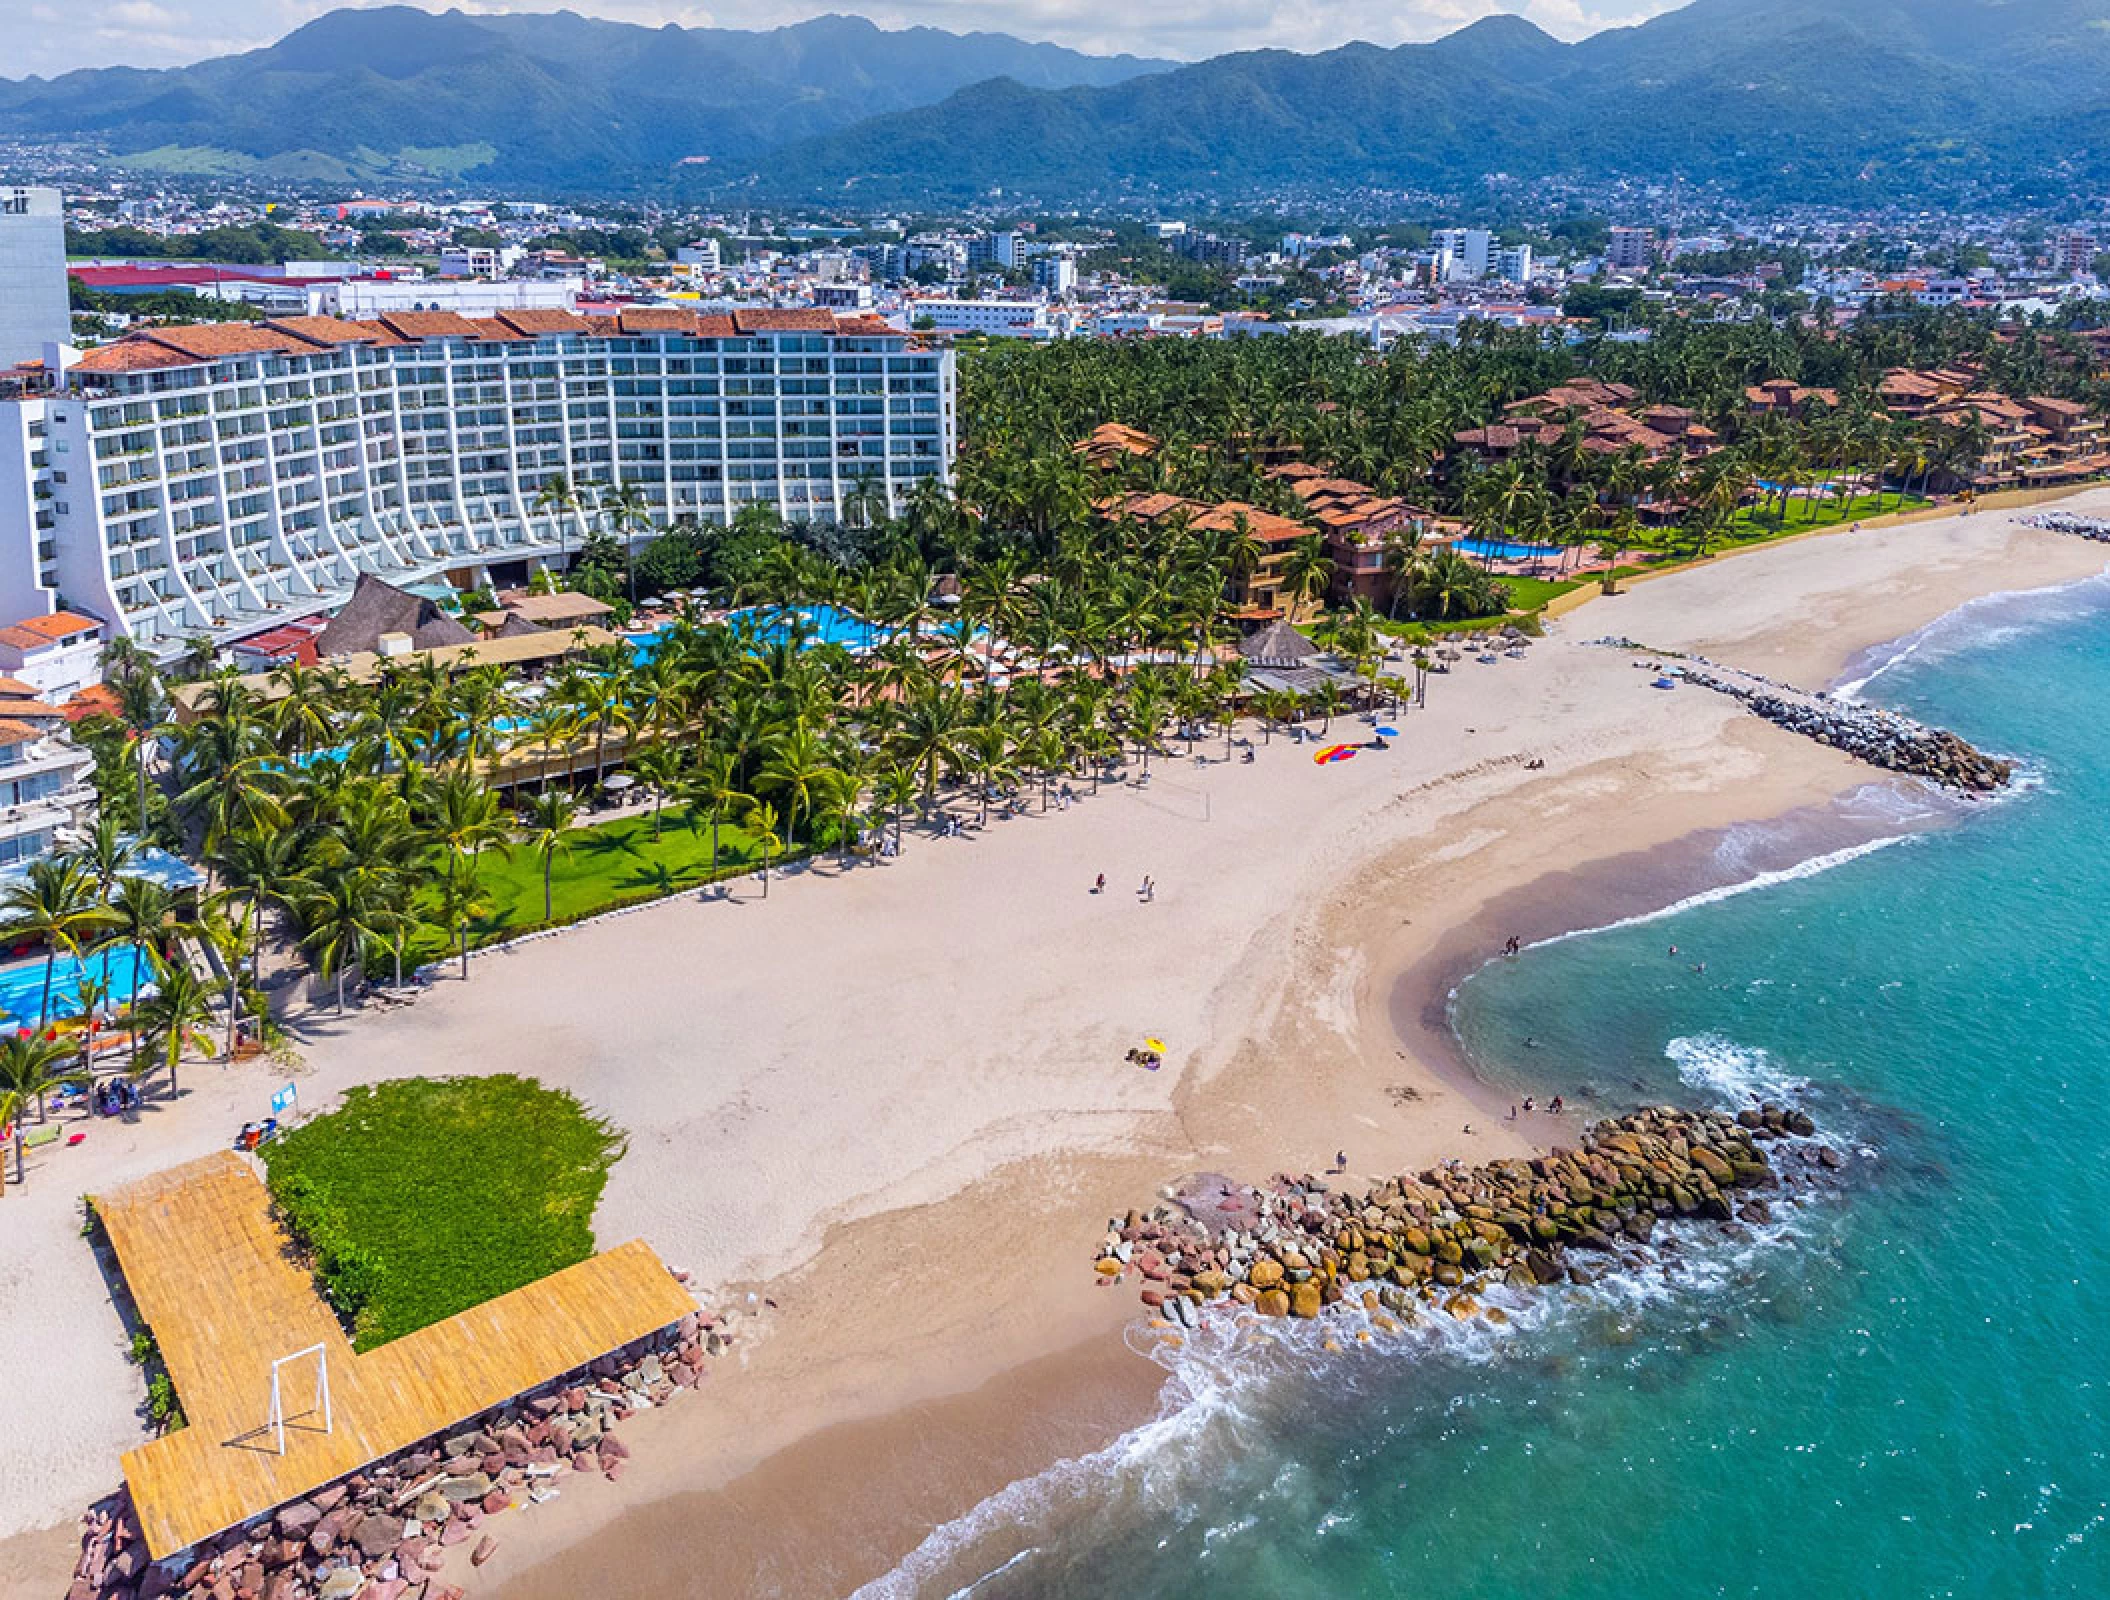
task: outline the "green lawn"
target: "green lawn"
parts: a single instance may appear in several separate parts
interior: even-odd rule
[[[1725,547],[1736,547],[1854,521],[1925,509],[1931,502],[1915,497],[1887,493],[1881,496],[1860,495],[1838,504],[1822,499],[1807,507],[1799,497],[1791,496],[1784,520],[1776,521],[1771,508],[1750,507],[1739,511],[1732,520]]]
[[[1580,587],[1585,580],[1576,578],[1552,579],[1533,577],[1503,577],[1498,580],[1508,592],[1512,609],[1523,611],[1536,611],[1558,596]]]
[[[369,1350],[579,1262],[595,1252],[591,1220],[610,1167],[623,1151],[623,1137],[568,1095],[516,1075],[393,1080],[348,1091],[344,1105],[262,1147],[271,1191],[297,1237],[313,1252],[315,1272],[332,1304],[351,1324],[355,1349]]]
[[[655,842],[650,814],[643,811],[569,832],[567,848],[555,855],[551,877],[553,921],[567,922],[627,903],[658,897],[710,879],[711,833],[709,823],[686,808],[669,805],[661,814],[660,837]],[[507,856],[487,852],[480,863],[480,878],[491,903],[491,912],[478,926],[477,943],[503,938],[545,923],[540,853],[524,842],[516,842]],[[728,823],[720,828],[720,877],[752,869],[761,859],[749,834]]]

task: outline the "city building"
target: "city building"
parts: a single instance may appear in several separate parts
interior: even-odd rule
[[[0,368],[42,358],[47,343],[65,343],[71,335],[63,207],[60,192],[53,188],[0,187]]]
[[[718,239],[706,237],[677,249],[676,258],[677,263],[709,271],[721,270],[721,249]]]
[[[1039,302],[988,298],[979,299],[927,298],[911,302],[908,309],[917,326],[926,324],[935,331],[979,333],[992,336],[1040,338],[1050,334],[1045,305]]]
[[[1530,245],[1522,244],[1512,247],[1504,247],[1494,253],[1491,264],[1493,276],[1504,282],[1519,285],[1529,283],[1533,272],[1533,252]]]
[[[93,755],[66,736],[64,718],[39,717],[34,721],[11,715],[0,719],[0,867],[25,862],[45,854],[59,844],[61,832],[79,832],[96,799],[89,777],[94,765]]]
[[[967,246],[966,262],[969,270],[1007,270],[1017,267],[1023,260],[1018,233],[1006,231],[983,236],[970,241]]]
[[[815,284],[811,296],[814,305],[838,311],[868,311],[874,307],[875,297],[870,284],[859,279]]]
[[[1653,229],[1642,227],[1612,227],[1610,231],[1609,242],[1605,258],[1607,265],[1614,271],[1635,272],[1646,271],[1652,262],[1655,242]]]
[[[38,697],[56,704],[102,681],[101,658],[103,627],[95,619],[63,611],[30,616],[10,626],[0,627],[0,673],[33,689]]]
[[[1032,263],[1032,278],[1036,287],[1053,298],[1060,298],[1075,292],[1077,279],[1076,262],[1072,256],[1060,254],[1050,254],[1037,257]]]
[[[548,506],[541,492],[560,473],[590,499],[605,486],[637,485],[655,521],[687,516],[721,522],[757,502],[793,521],[836,519],[851,486],[876,481],[896,506],[924,479],[949,480],[956,431],[954,358],[878,320],[815,309],[704,316],[674,308],[631,309],[597,320],[558,310],[508,311],[481,321],[446,312],[392,312],[369,322],[315,317],[147,330],[86,352],[62,351],[59,368],[0,402],[0,602],[17,615],[75,609],[166,655],[195,633],[226,642],[336,607],[363,574],[468,587],[524,582],[532,567],[566,559],[592,526],[583,512]]]
[[[1437,274],[1443,281],[1477,281],[1488,275],[1493,235],[1486,229],[1453,228],[1436,230],[1432,237],[1432,244],[1442,262],[1448,265]]]
[[[2092,233],[2081,230],[2070,230],[2059,235],[2054,244],[2054,268],[2060,274],[2071,275],[2091,272],[2098,249],[2096,238]]]

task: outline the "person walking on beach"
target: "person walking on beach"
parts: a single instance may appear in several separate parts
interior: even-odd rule
[[[1145,903],[1154,902],[1154,881],[1151,876],[1145,874],[1138,892],[1141,900]]]
[[[1094,895],[1103,894],[1106,882],[1105,876],[1103,872],[1097,875],[1091,891]]]
[[[1505,954],[1512,957],[1520,953],[1520,940],[1518,936],[1513,935],[1508,938],[1505,947]]]

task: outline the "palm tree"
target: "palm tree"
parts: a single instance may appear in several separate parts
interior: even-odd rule
[[[1333,574],[1335,564],[1325,554],[1321,536],[1312,533],[1293,542],[1281,570],[1283,591],[1290,599],[1288,620],[1294,622],[1299,602],[1313,602],[1324,596]]]
[[[69,1045],[45,1038],[41,1030],[33,1034],[11,1033],[0,1037],[0,1124],[13,1127],[17,1185],[26,1183],[25,1143],[23,1125],[32,1104],[42,1121],[46,1095],[64,1086],[86,1083],[88,1075],[73,1064]]]
[[[797,840],[801,818],[809,819],[821,808],[840,783],[841,775],[816,735],[803,725],[794,724],[778,737],[769,750],[766,764],[755,774],[756,790],[781,794],[785,801],[787,838]]]
[[[48,949],[36,1028],[41,1034],[48,1020],[56,960],[62,950],[78,958],[83,941],[92,933],[108,924],[109,912],[96,896],[93,873],[78,857],[60,855],[32,859],[22,878],[10,883],[0,895],[0,924],[11,932],[42,940]]]
[[[302,943],[314,958],[314,970],[338,986],[338,1015],[344,1015],[344,968],[365,966],[367,954],[378,940],[394,936],[402,916],[395,902],[395,885],[374,868],[328,868],[303,881],[294,910],[306,932]]]
[[[96,899],[107,901],[116,881],[139,855],[138,838],[124,833],[113,816],[100,816],[89,838],[76,853],[93,875]]]
[[[583,514],[584,498],[568,474],[559,471],[545,479],[538,489],[532,502],[532,509],[551,513],[557,521],[560,534],[560,555],[565,566],[569,566],[569,534],[571,523]]]
[[[654,743],[639,748],[627,756],[626,763],[631,773],[652,791],[651,821],[653,839],[656,844],[661,838],[662,807],[667,796],[675,787],[681,775],[680,757],[671,745]]]
[[[744,821],[747,830],[762,856],[762,870],[763,898],[768,898],[771,866],[775,856],[784,846],[776,831],[779,819],[775,809],[765,801],[755,801],[747,810]]]
[[[711,830],[711,878],[717,878],[720,864],[721,827],[727,814],[736,806],[746,802],[751,798],[737,786],[738,767],[735,759],[724,751],[712,749],[704,751],[681,785],[683,796],[693,812],[699,809],[708,817]]]
[[[203,980],[186,962],[153,956],[154,991],[135,1002],[132,1011],[133,1026],[168,1073],[170,1099],[178,1095],[178,1070],[185,1052],[194,1049],[209,1053],[212,1041],[204,1026],[211,1018],[211,995]],[[342,1010],[341,976],[338,1009]]]
[[[629,600],[634,606],[636,599],[634,536],[638,530],[650,526],[650,503],[641,486],[633,481],[626,481],[602,494],[602,509],[623,548]]]
[[[553,920],[553,863],[557,854],[569,848],[568,832],[577,816],[578,808],[572,796],[564,790],[538,794],[528,802],[521,837],[541,858],[545,896],[545,924]]]
[[[892,762],[881,769],[874,783],[873,792],[875,800],[886,807],[890,815],[894,839],[894,852],[898,856],[902,848],[902,825],[904,809],[915,800],[918,790],[917,776],[914,768]]]

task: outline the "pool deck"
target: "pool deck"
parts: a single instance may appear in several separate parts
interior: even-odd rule
[[[161,1559],[273,1509],[681,1320],[696,1305],[647,1245],[635,1240],[374,1350],[357,1354],[270,1210],[268,1191],[248,1161],[223,1151],[97,1198],[97,1207],[141,1316],[152,1330],[189,1424],[124,1455],[123,1469],[151,1556]],[[306,1358],[283,1367],[284,1451],[268,1421],[272,1362],[318,1346],[327,1365],[329,1426],[315,1401],[316,1361]]]

